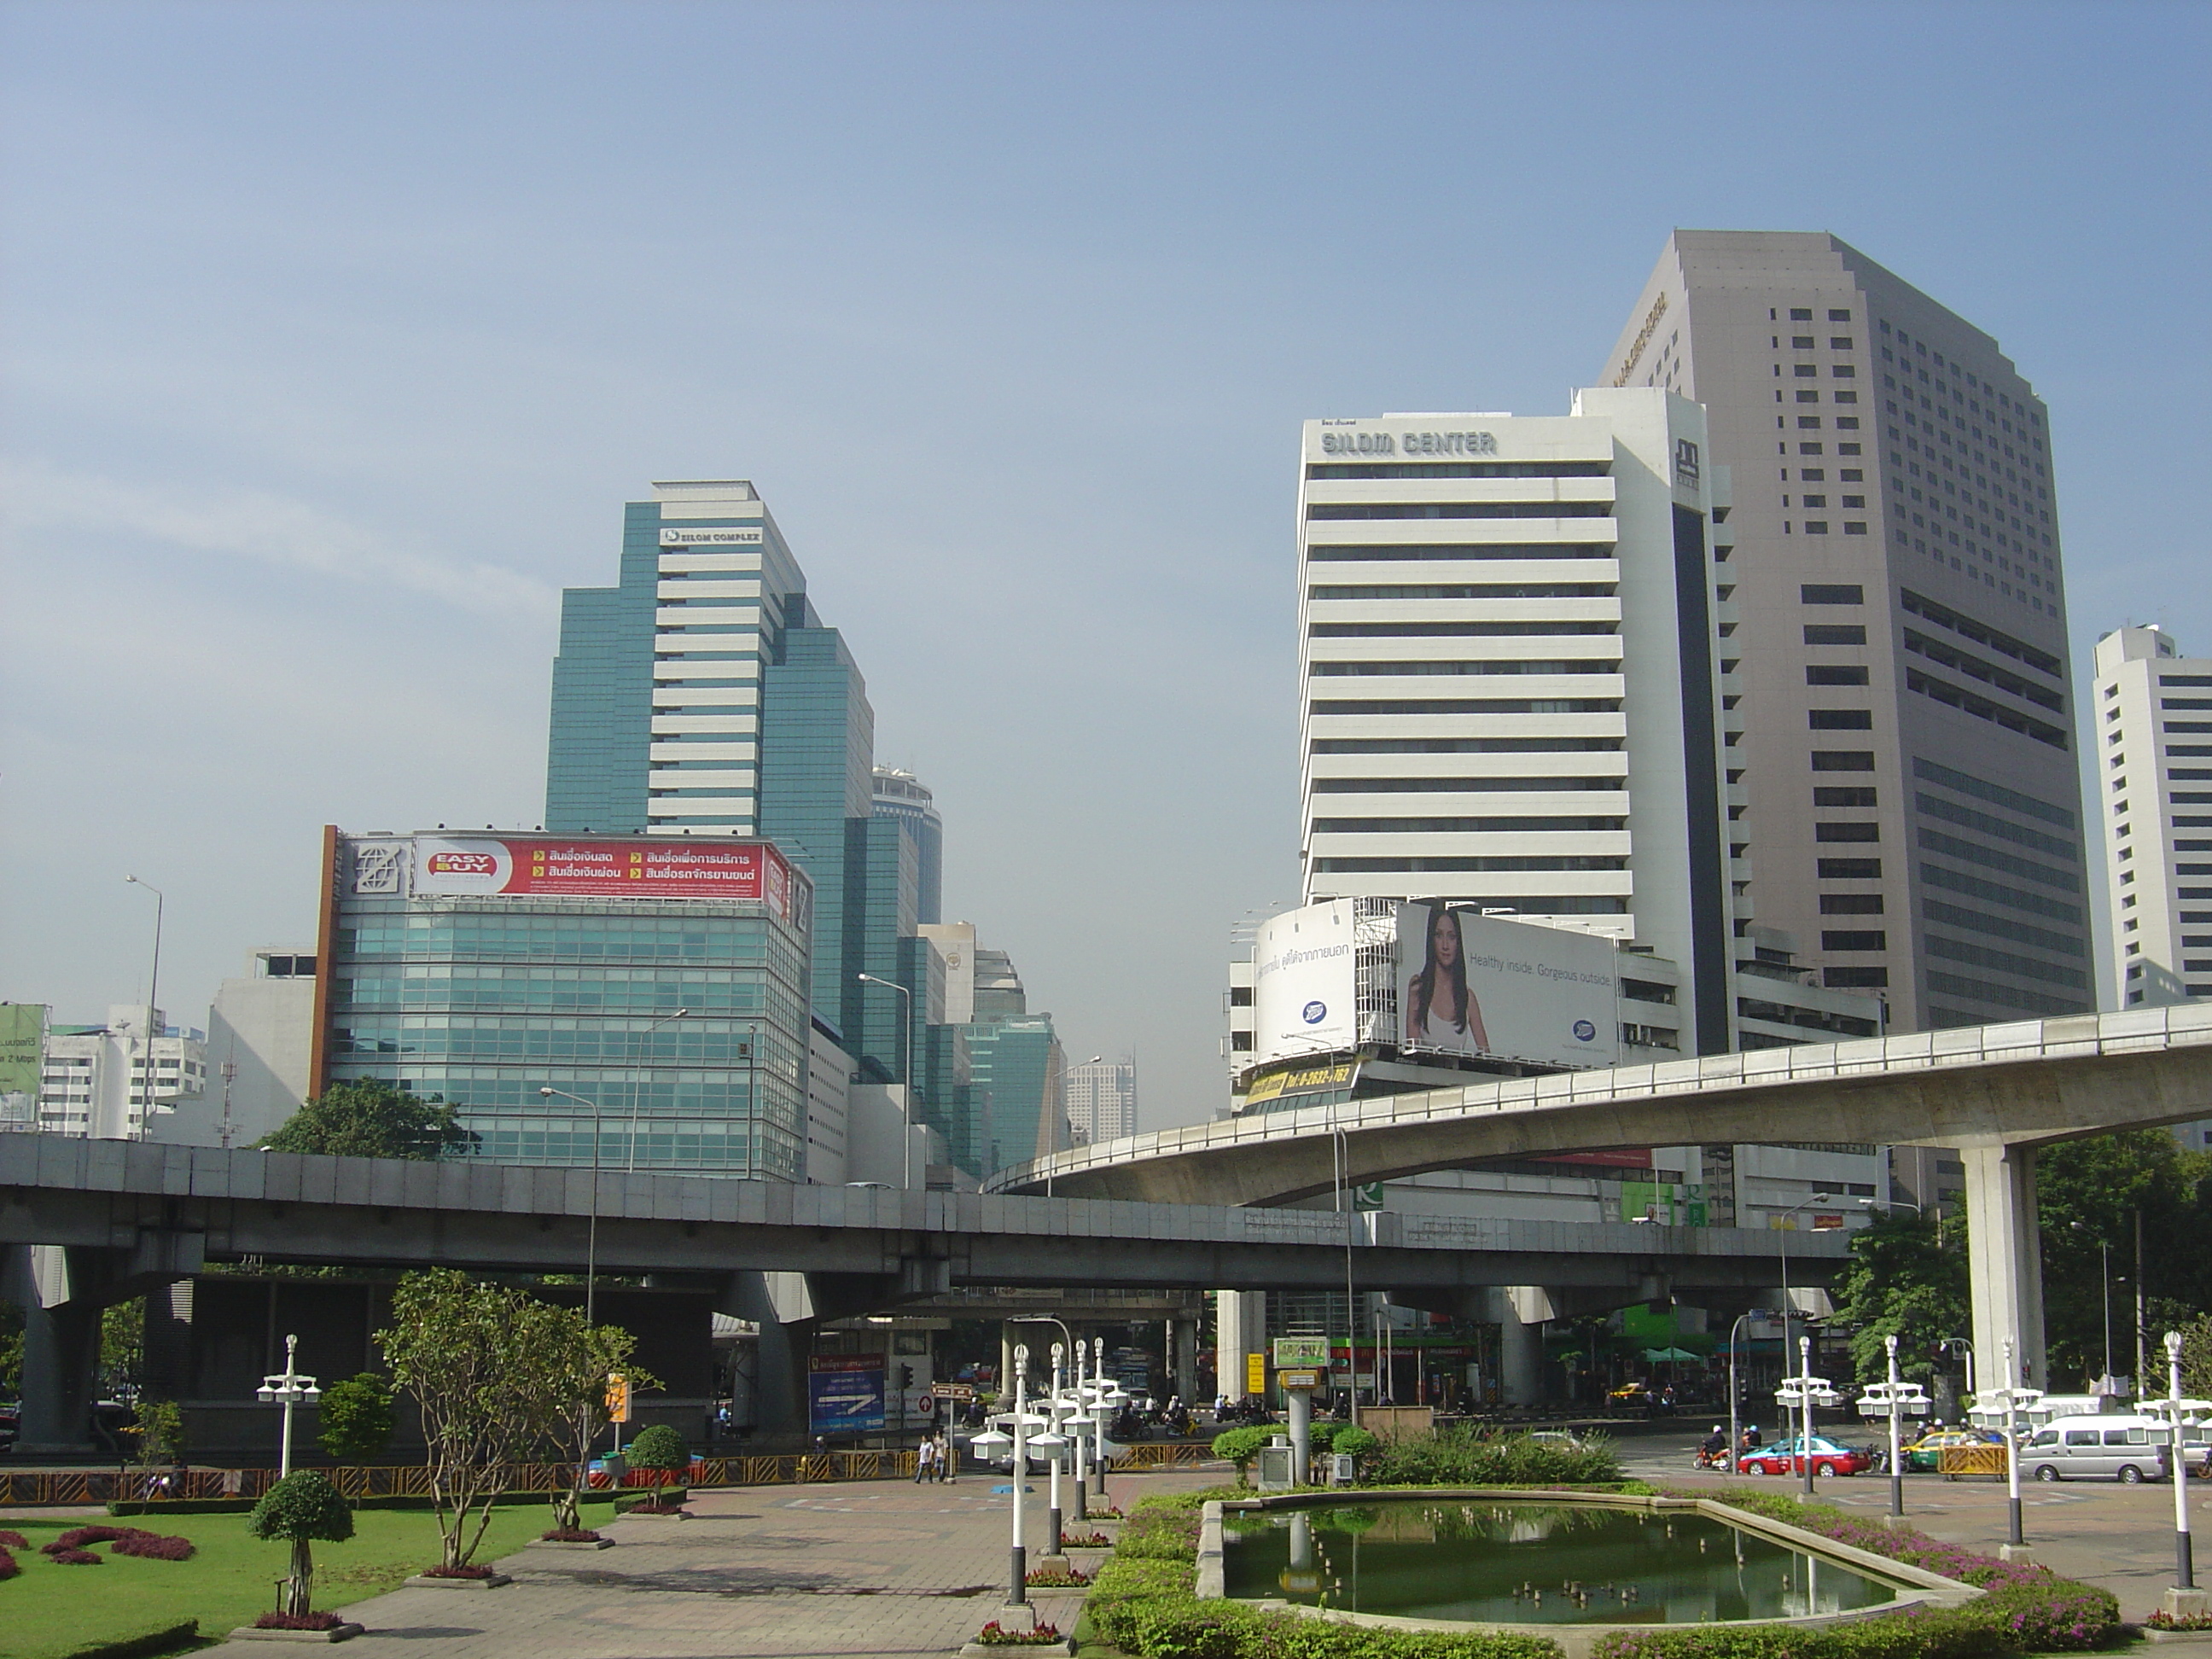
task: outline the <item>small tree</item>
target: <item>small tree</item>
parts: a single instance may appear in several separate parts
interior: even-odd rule
[[[341,1465],[369,1463],[384,1454],[396,1426],[391,1384],[375,1373],[365,1372],[336,1382],[324,1391],[320,1407],[319,1442],[325,1453]]]
[[[1250,1426],[1229,1429],[1218,1435],[1212,1443],[1213,1455],[1235,1463],[1239,1485],[1248,1485],[1250,1467],[1262,1448],[1268,1444],[1273,1431],[1264,1427]]]
[[[661,1387],[659,1380],[642,1371],[631,1360],[635,1339],[619,1326],[589,1326],[580,1310],[533,1303],[528,1318],[530,1329],[519,1334],[530,1344],[536,1361],[529,1374],[536,1391],[532,1411],[534,1435],[556,1449],[568,1472],[565,1487],[552,1498],[556,1528],[580,1531],[581,1498],[592,1452],[609,1424],[607,1397],[610,1376],[620,1372],[628,1381],[633,1394]]]
[[[454,1107],[439,1101],[424,1099],[378,1078],[341,1081],[306,1103],[260,1145],[265,1149],[284,1152],[433,1161],[451,1153],[469,1152],[480,1146],[481,1137],[459,1124]]]
[[[679,1432],[670,1425],[655,1424],[643,1429],[631,1444],[627,1456],[630,1464],[640,1468],[659,1471],[667,1477],[656,1484],[662,1486],[676,1484],[675,1472],[689,1469],[690,1449]]]
[[[397,1381],[418,1403],[426,1439],[434,1504],[441,1534],[445,1567],[465,1566],[483,1536],[500,1486],[502,1468],[538,1423],[529,1376],[538,1363],[528,1338],[534,1327],[529,1310],[544,1305],[497,1286],[473,1284],[458,1271],[440,1270],[403,1276],[393,1296],[392,1326],[375,1334]]]
[[[138,1462],[143,1468],[152,1469],[180,1462],[184,1449],[184,1424],[180,1407],[175,1401],[142,1400],[137,1407],[135,1432],[138,1438]]]
[[[313,1573],[311,1541],[343,1542],[355,1534],[353,1513],[335,1487],[319,1473],[302,1470],[278,1481],[259,1501],[249,1515],[246,1528],[251,1536],[291,1544],[291,1560],[284,1612],[302,1619],[310,1613]]]

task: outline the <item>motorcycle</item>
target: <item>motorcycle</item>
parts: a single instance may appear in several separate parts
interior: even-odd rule
[[[1728,1470],[1731,1462],[1726,1449],[1712,1449],[1701,1447],[1696,1451],[1693,1467],[1698,1470]]]

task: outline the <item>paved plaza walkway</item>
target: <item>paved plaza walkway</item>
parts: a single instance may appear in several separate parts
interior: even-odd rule
[[[970,1474],[947,1485],[881,1481],[714,1491],[694,1497],[690,1521],[625,1519],[601,1528],[618,1547],[597,1553],[529,1548],[495,1564],[516,1582],[492,1591],[404,1589],[346,1609],[367,1631],[342,1650],[359,1659],[773,1659],[951,1655],[1004,1603],[1012,1528],[1006,1480]],[[1212,1484],[1218,1474],[1117,1478],[1111,1497],[1124,1507],[1143,1494]],[[1030,1593],[1040,1620],[1070,1627],[1080,1597],[1041,1590]],[[1042,1553],[1047,1483],[1033,1477],[1028,1494],[1032,1555]],[[240,1659],[270,1659],[267,1644],[227,1643],[218,1650]]]

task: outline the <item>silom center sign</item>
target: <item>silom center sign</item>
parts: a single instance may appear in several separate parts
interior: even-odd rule
[[[1321,435],[1322,450],[1325,454],[1393,455],[1496,455],[1498,451],[1494,434],[1487,431],[1417,432],[1394,434],[1387,432],[1323,432]]]

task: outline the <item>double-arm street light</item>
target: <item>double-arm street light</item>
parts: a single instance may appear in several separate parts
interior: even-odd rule
[[[156,906],[145,1019],[145,1066],[139,1120],[129,1139],[143,1139],[150,1127],[155,1073],[155,1045],[158,977],[165,897],[161,891],[132,873],[125,876],[126,884],[136,885],[155,896]],[[182,1050],[180,1044],[179,1075],[180,1088],[183,1080]]]
[[[902,1188],[911,1189],[911,1179],[914,1082],[913,1048],[913,994],[909,986],[862,972],[855,975],[859,982],[893,990],[902,997],[902,1133],[901,1150]]]
[[[592,1115],[592,1168],[588,1207],[586,1316],[587,1324],[596,1324],[596,1237],[599,1205],[602,1109],[599,1101],[549,1086],[542,1086],[538,1091],[542,1098],[565,1098],[590,1109]],[[649,1033],[661,1024],[685,1018],[690,1010],[681,1008],[649,1023],[643,1031]],[[633,1118],[631,1152],[634,1157],[635,1130]]]

